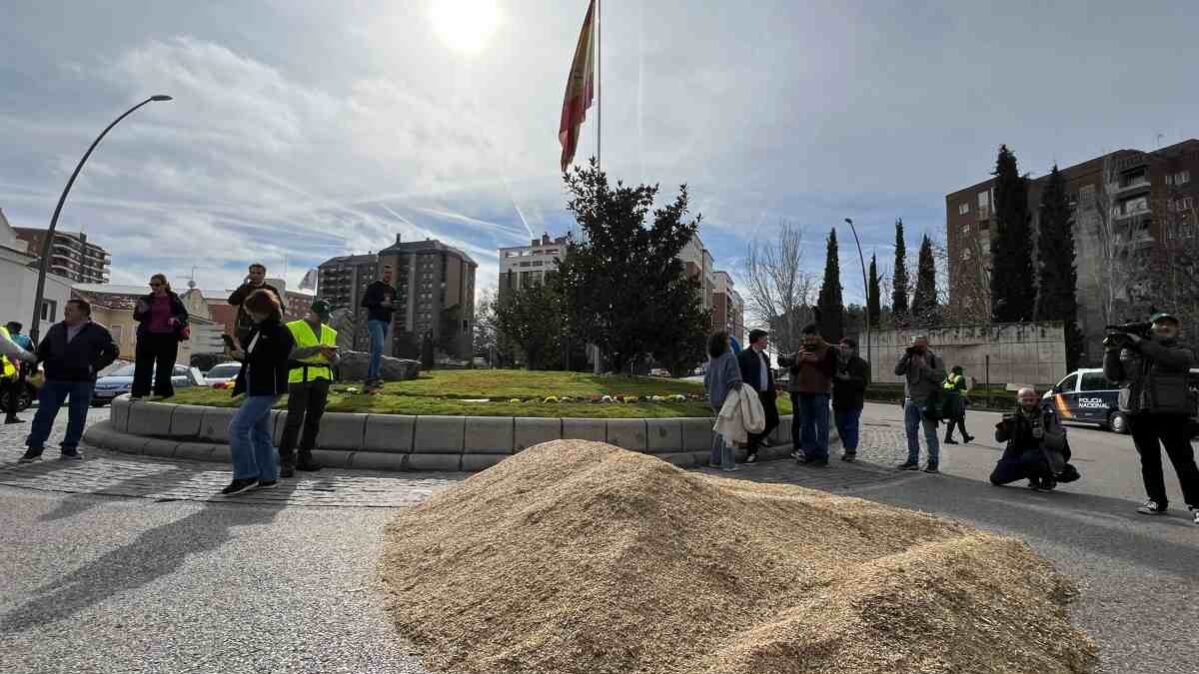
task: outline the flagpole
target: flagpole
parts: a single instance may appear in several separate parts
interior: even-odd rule
[[[602,167],[602,154],[601,150],[602,136],[602,44],[601,11],[601,0],[596,0],[596,20],[595,24],[597,60],[596,92],[597,112],[597,157],[597,167]]]

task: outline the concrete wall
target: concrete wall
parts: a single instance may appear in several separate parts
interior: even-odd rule
[[[1067,374],[1063,328],[1060,323],[1039,323],[1035,324],[996,324],[988,326],[962,326],[928,330],[885,331],[871,335],[871,367],[874,382],[902,382],[901,378],[893,374],[893,368],[916,334],[928,334],[933,351],[944,358],[947,367],[963,366],[967,377],[973,377],[980,386],[986,379],[986,365],[988,355],[991,384],[1015,383],[1043,386],[1055,383]],[[863,358],[867,355],[864,343],[861,349]]]

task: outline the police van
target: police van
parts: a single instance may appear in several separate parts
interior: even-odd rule
[[[1119,411],[1119,389],[1107,380],[1101,368],[1089,368],[1073,371],[1044,394],[1045,401],[1051,403],[1063,421],[1094,424],[1121,434],[1129,433],[1128,421],[1125,415]],[[1191,369],[1189,379],[1192,391],[1199,390],[1199,369]]]

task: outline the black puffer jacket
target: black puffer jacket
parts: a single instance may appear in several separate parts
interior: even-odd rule
[[[233,397],[245,392],[250,396],[276,396],[288,392],[289,358],[294,345],[294,336],[278,319],[272,318],[253,326],[245,341],[245,357],[243,366],[238,375],[233,391]]]
[[[1192,351],[1174,340],[1164,341],[1144,339],[1134,346],[1105,352],[1103,369],[1107,380],[1120,385],[1119,406],[1121,411],[1130,414],[1140,413],[1190,415],[1195,414],[1195,404],[1188,386],[1188,374],[1195,361]]]

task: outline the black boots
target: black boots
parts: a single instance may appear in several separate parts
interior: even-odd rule
[[[295,458],[293,454],[280,455],[280,478],[289,478],[294,477],[296,465],[295,464]]]
[[[301,449],[299,452],[299,457],[295,467],[302,471],[317,471],[321,470],[320,464],[315,461],[312,455],[312,450],[308,449]]]

